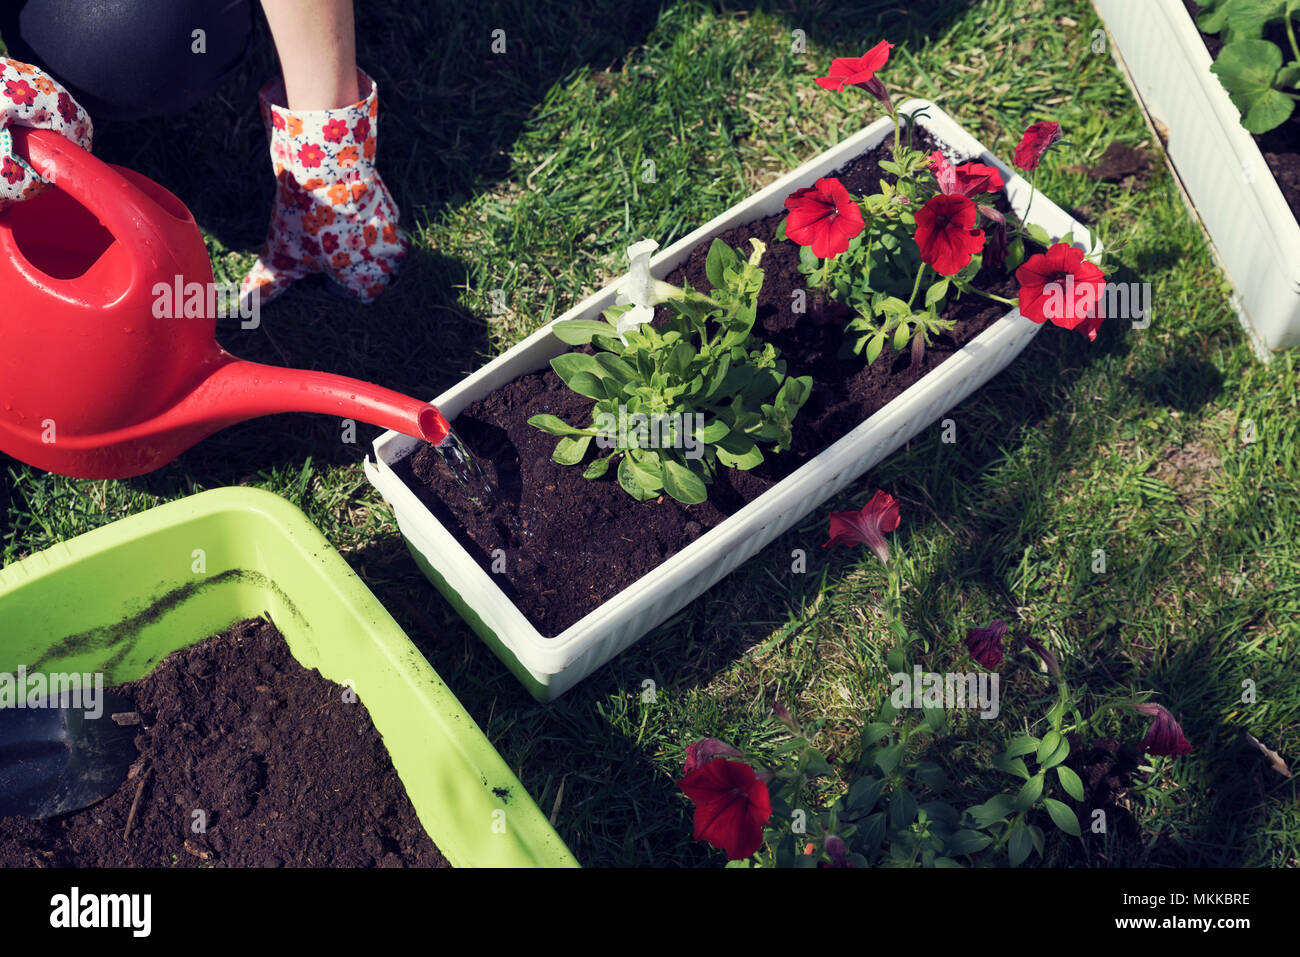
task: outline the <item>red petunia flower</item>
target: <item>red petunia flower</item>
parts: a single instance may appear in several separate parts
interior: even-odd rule
[[[922,260],[944,276],[954,275],[970,263],[974,255],[983,248],[985,236],[983,230],[975,228],[976,206],[968,196],[955,194],[933,196],[915,215],[916,227],[915,238],[920,248]]]
[[[4,92],[14,103],[20,106],[31,106],[35,101],[37,90],[25,79],[5,81]]]
[[[889,549],[883,534],[896,530],[900,523],[899,502],[883,490],[878,490],[867,504],[857,512],[830,513],[829,522],[829,540],[821,547],[827,547],[837,544],[870,546],[882,563],[888,563]]]
[[[1003,661],[1003,652],[1002,641],[1008,629],[1007,623],[1000,619],[995,619],[986,627],[969,629],[964,642],[973,660],[985,668],[991,670],[996,668]]]
[[[322,135],[325,141],[333,143],[341,142],[343,138],[348,132],[348,127],[346,122],[338,118],[333,118],[322,128]]]
[[[851,239],[861,233],[865,226],[861,211],[840,181],[834,178],[817,179],[813,187],[800,189],[789,196],[784,204],[787,209],[786,234],[791,241],[804,246],[811,246],[813,253],[820,258],[833,257],[847,250]]]
[[[826,76],[816,78],[815,82],[826,90],[839,91],[846,85],[864,84],[873,79],[875,72],[884,67],[894,44],[882,40],[860,58],[834,58]]]
[[[325,156],[323,149],[318,145],[310,143],[306,143],[297,151],[297,157],[300,163],[305,167],[313,168],[320,166]]]
[[[768,788],[748,765],[716,757],[702,767],[688,774],[676,784],[696,806],[694,818],[694,837],[726,852],[729,860],[743,860],[753,855],[761,847],[763,827],[771,818],[772,809]]]
[[[687,775],[699,769],[713,759],[721,756],[738,758],[742,757],[742,753],[730,745],[716,738],[706,737],[695,742],[687,747],[686,757],[683,773]]]
[[[1078,329],[1093,342],[1104,317],[1105,274],[1099,267],[1085,259],[1083,252],[1064,243],[1056,243],[1044,253],[1035,254],[1017,269],[1016,276],[1020,284],[1018,303],[1021,314],[1037,324],[1048,320],[1067,329]]]
[[[1135,706],[1138,712],[1154,719],[1149,731],[1140,744],[1139,749],[1152,756],[1179,756],[1189,754],[1193,750],[1176,719],[1164,706],[1153,703],[1145,703]]]
[[[1053,121],[1041,121],[1028,127],[1015,151],[1014,164],[1021,169],[1027,171],[1035,170],[1047,149],[1061,138],[1062,134],[1060,124]]]
[[[983,164],[971,162],[955,166],[939,151],[933,151],[930,158],[929,168],[935,176],[942,193],[946,195],[960,194],[972,198],[980,193],[1001,191],[1004,185],[1001,175],[997,169]]]

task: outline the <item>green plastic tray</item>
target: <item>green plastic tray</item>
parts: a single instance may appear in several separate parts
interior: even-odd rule
[[[351,682],[371,715],[426,831],[454,866],[576,866],[576,860],[480,729],[382,605],[299,509],[266,490],[226,488],[202,493],[119,521],[0,569],[0,671],[103,672],[106,686],[141,678],[166,656],[247,618],[270,615],[298,661],[338,683]]]

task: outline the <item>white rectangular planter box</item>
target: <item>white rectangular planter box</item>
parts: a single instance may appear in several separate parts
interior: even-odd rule
[[[1252,137],[1241,125],[1239,113],[1211,67],[1213,60],[1180,0],[1093,0],[1112,38],[1116,57],[1129,76],[1140,101],[1153,120],[1167,131],[1166,150],[1191,205],[1209,234],[1214,251],[1235,289],[1234,306],[1256,350],[1266,361],[1273,350],[1300,345],[1300,227]]]
[[[393,507],[400,529],[421,569],[539,700],[553,700],[679,610],[942,415],[1005,367],[1041,328],[1012,310],[922,379],[801,468],[555,637],[544,637],[509,600],[490,576],[434,517],[391,468],[419,447],[419,440],[388,431],[374,442],[375,462],[366,461],[366,474]],[[885,116],[660,252],[652,261],[651,272],[661,279],[687,258],[696,245],[726,230],[783,211],[785,198],[796,188],[807,187],[892,135],[892,122]],[[452,420],[467,406],[518,377],[546,368],[549,360],[571,348],[552,335],[548,324],[433,401]],[[906,113],[929,109],[920,123],[959,156],[996,166],[1002,172],[1013,209],[1023,214],[1030,188],[932,103],[911,99],[899,108]],[[1042,225],[1054,238],[1073,232],[1076,243],[1086,250],[1092,241],[1089,232],[1042,195],[1034,197],[1030,221]],[[586,299],[552,322],[597,317],[617,296],[611,285]]]

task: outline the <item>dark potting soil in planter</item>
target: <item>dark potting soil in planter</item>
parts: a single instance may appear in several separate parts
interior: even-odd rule
[[[133,702],[143,722],[135,743],[141,754],[129,779],[103,801],[74,813],[40,822],[14,816],[0,820],[0,867],[110,867],[449,866],[423,828],[363,703],[336,684],[297,663],[280,633],[266,620],[249,620],[167,657],[147,677],[114,689]],[[206,832],[194,833],[191,827],[196,809],[206,814]]]
[[[780,213],[722,233],[720,238],[747,253],[751,236],[767,243],[755,334],[777,346],[791,376],[812,375],[813,393],[795,419],[792,449],[778,454],[764,448],[765,461],[752,471],[721,469],[706,502],[686,507],[665,495],[653,502],[638,503],[618,486],[612,468],[605,478],[593,481],[582,477],[583,466],[561,466],[550,459],[558,440],[526,423],[533,414],[550,413],[575,426],[588,426],[594,401],[572,392],[551,368],[521,377],[468,406],[452,424],[484,466],[498,492],[490,508],[481,508],[467,498],[437,453],[426,445],[395,465],[395,471],[485,570],[493,570],[493,551],[500,549],[495,581],[542,634],[553,637],[815,457],[1007,313],[1006,305],[974,295],[949,302],[943,315],[957,325],[928,348],[917,368],[911,367],[910,349],[896,354],[888,344],[873,365],[861,357],[839,358],[851,309],[809,292],[805,314],[793,313],[791,292],[807,288],[796,243],[775,238],[785,215]],[[877,162],[890,157],[892,138],[835,173],[855,195],[875,191],[882,174]],[[710,289],[704,269],[710,239],[695,248],[687,261],[668,276],[669,282]],[[978,287],[1013,298],[1018,287],[1013,277],[987,268],[977,278]],[[918,130],[918,147],[942,148],[929,134]],[[668,320],[667,309],[659,309],[655,323]]]
[[[1260,135],[1251,134],[1262,153],[1269,169],[1276,180],[1294,217],[1300,222],[1300,109],[1296,109],[1287,121],[1272,130]],[[1285,29],[1279,22],[1269,26],[1264,36],[1284,51],[1290,50]],[[1224,44],[1220,36],[1201,33],[1201,37],[1212,57],[1217,57]],[[1183,0],[1184,6],[1193,20],[1204,7],[1190,0]]]

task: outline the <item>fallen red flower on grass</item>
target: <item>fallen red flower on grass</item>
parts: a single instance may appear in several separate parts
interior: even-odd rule
[[[1053,121],[1043,121],[1033,124],[1026,129],[1015,151],[1014,164],[1021,169],[1027,171],[1035,170],[1047,149],[1061,138],[1062,134],[1060,124]]]
[[[865,225],[861,211],[837,178],[823,178],[817,180],[814,186],[797,190],[785,200],[785,207],[789,210],[785,227],[787,238],[800,245],[811,247],[814,254],[820,258],[829,258],[847,250],[851,239],[861,233]]]
[[[1153,703],[1145,703],[1135,706],[1138,712],[1154,719],[1147,734],[1139,745],[1139,749],[1152,756],[1179,756],[1189,754],[1193,750],[1177,721],[1169,710],[1161,705]]]
[[[1002,641],[1008,629],[1007,623],[1001,619],[995,619],[986,627],[969,629],[964,642],[973,660],[985,668],[991,670],[997,667],[1003,661],[1003,652]]]
[[[839,544],[850,545],[868,545],[883,563],[888,563],[889,549],[883,534],[896,530],[900,523],[899,502],[886,492],[878,490],[867,504],[860,511],[832,513],[829,518],[829,539],[822,547]]]
[[[1104,318],[1105,275],[1097,265],[1086,260],[1082,251],[1063,243],[1056,243],[1044,253],[1035,254],[1017,269],[1016,276],[1020,284],[1018,303],[1021,314],[1037,324],[1048,320],[1067,329],[1077,329],[1093,341]]]
[[[758,851],[762,844],[763,826],[770,820],[772,811],[768,788],[749,765],[716,757],[678,782],[678,786],[696,806],[694,818],[694,837],[726,852],[729,860],[744,860]]]
[[[985,237],[983,230],[975,228],[977,208],[970,198],[958,193],[933,196],[915,215],[916,227],[915,238],[920,250],[922,260],[944,276],[954,275],[970,263],[974,255],[983,248]]]

